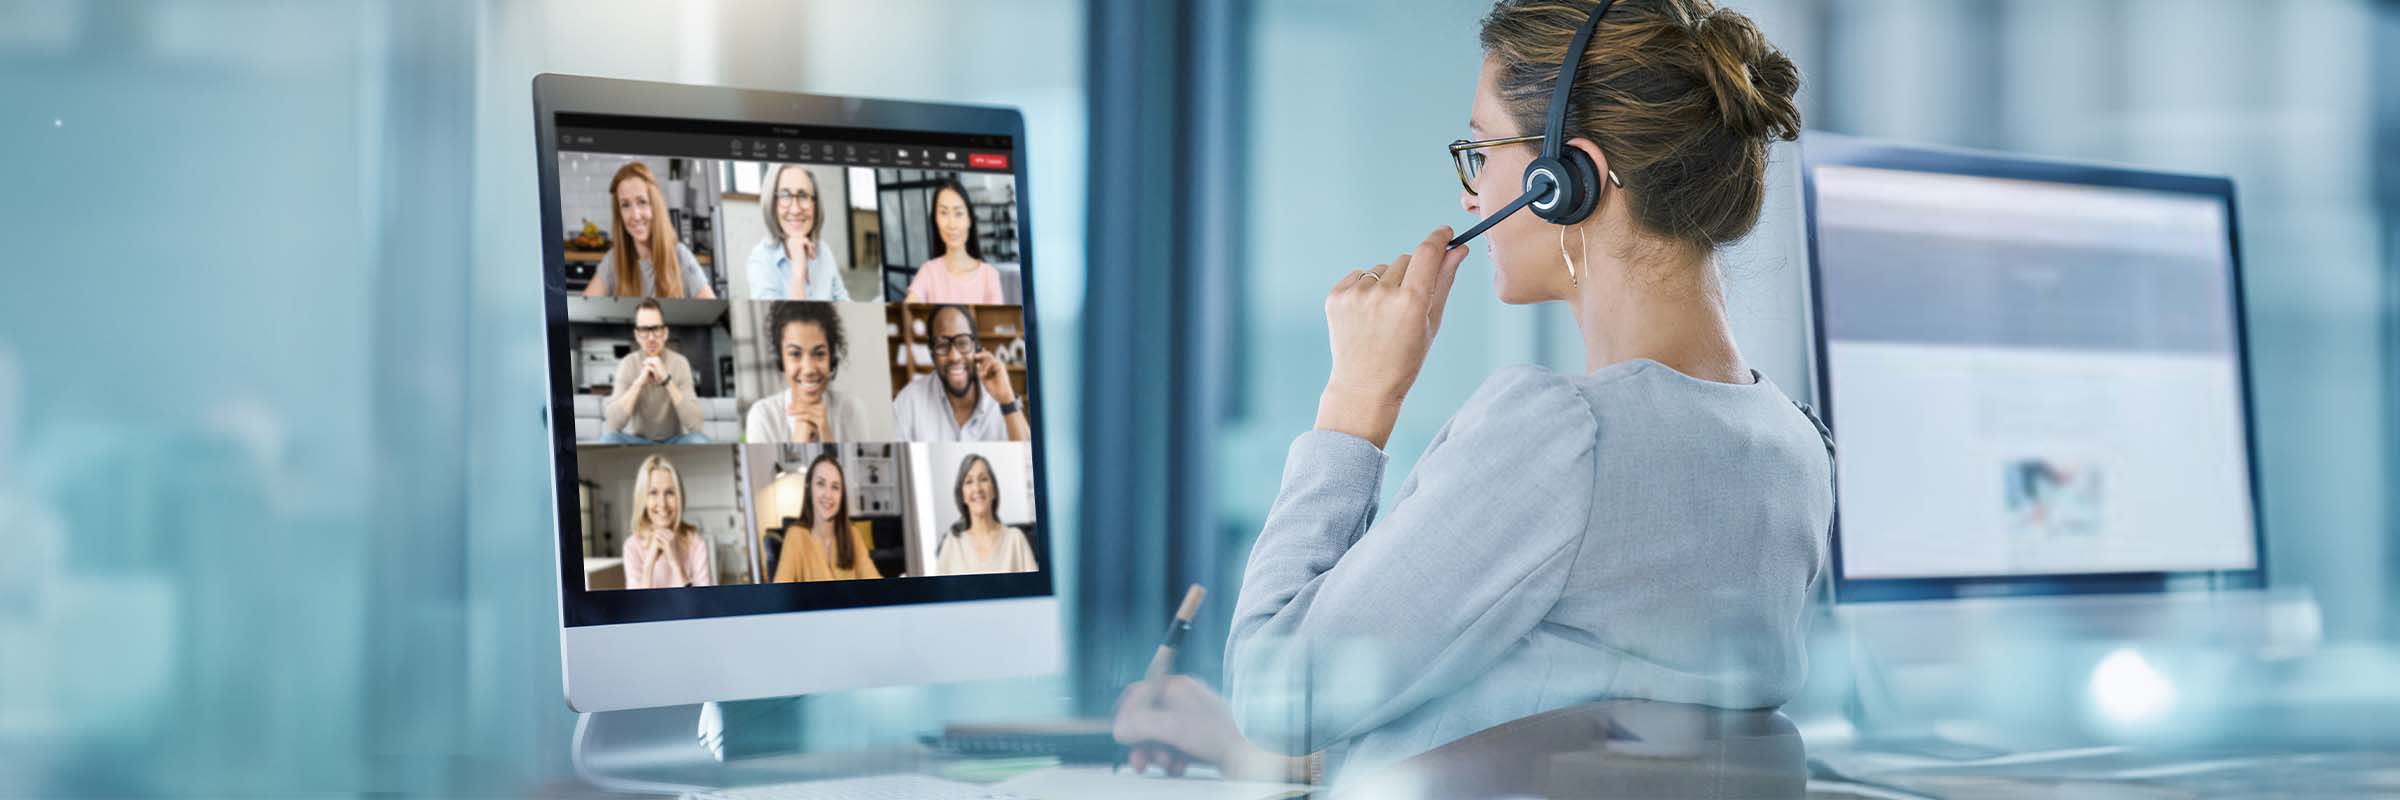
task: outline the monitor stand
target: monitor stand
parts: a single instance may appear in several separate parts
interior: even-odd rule
[[[2001,755],[2153,740],[2177,735],[2173,726],[2146,724],[2136,707],[2103,707],[2098,696],[2136,694],[2155,683],[2175,690],[2179,672],[2223,670],[2299,657],[2314,649],[2321,633],[2317,607],[2309,593],[2299,590],[2217,590],[2155,594],[2048,597],[2003,597],[1845,605],[1834,611],[1852,678],[1843,711],[1860,743],[1947,760],[1973,760]],[[2162,715],[2211,701],[2194,686],[2184,686]]]
[[[858,759],[756,759],[760,756],[796,754],[802,751],[801,722],[807,698],[803,696],[579,714],[570,753],[576,775],[594,787],[610,791],[675,794],[729,787],[855,774],[852,770],[887,767],[884,763],[857,764]]]

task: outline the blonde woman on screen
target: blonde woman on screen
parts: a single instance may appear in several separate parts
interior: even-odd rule
[[[989,462],[982,455],[968,454],[962,463],[954,488],[954,498],[961,516],[939,545],[935,574],[947,575],[1036,571],[1038,567],[1028,540],[1021,530],[1001,523],[998,519],[999,492],[995,474]]]
[[[876,579],[883,576],[870,558],[871,544],[862,523],[854,523],[847,514],[845,473],[831,449],[819,454],[806,469],[806,496],[797,523],[786,529],[773,582],[795,582]]]
[[[683,520],[685,493],[677,470],[664,455],[651,455],[640,464],[634,488],[635,508],[631,522],[632,535],[624,544],[626,584],[629,589],[669,588],[717,585],[712,549],[697,526]]]
[[[612,207],[612,243],[583,294],[588,297],[637,296],[676,299],[716,299],[706,274],[690,250],[679,243],[667,215],[666,199],[648,165],[638,161],[625,164],[613,175],[609,189]],[[659,259],[672,257],[677,266],[662,271],[655,268]]]

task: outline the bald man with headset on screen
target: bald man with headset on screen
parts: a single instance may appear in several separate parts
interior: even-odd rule
[[[1116,738],[1134,748],[1134,767],[1216,763],[1228,777],[1308,781],[1362,775],[1485,729],[1544,712],[1619,697],[1747,710],[1780,707],[1804,680],[1803,609],[1825,560],[1832,507],[1830,434],[1743,359],[1730,334],[1714,252],[1750,231],[1762,210],[1768,141],[1798,136],[1797,69],[1744,17],[1701,0],[1502,0],[1482,21],[1483,64],[1469,119],[1474,137],[1451,144],[1465,210],[1484,219],[1461,237],[1439,227],[1397,260],[1340,276],[1325,301],[1333,365],[1312,429],[1294,439],[1279,492],[1252,549],[1228,632],[1224,698],[1189,676],[1134,683],[1119,699]],[[1434,437],[1388,507],[1379,508],[1387,439],[1435,334],[1469,239],[1488,233],[1498,299],[1513,305],[1564,302],[1576,321],[1586,356],[1579,374],[1523,365],[1495,372]]]

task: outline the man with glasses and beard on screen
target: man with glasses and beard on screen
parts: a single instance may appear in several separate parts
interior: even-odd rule
[[[705,415],[695,392],[692,370],[686,357],[667,348],[670,335],[660,304],[655,299],[644,299],[635,310],[634,333],[638,348],[623,359],[615,373],[611,396],[604,406],[604,432],[601,441],[608,444],[701,444],[709,441],[700,431]]]
[[[972,311],[963,305],[936,306],[928,323],[935,371],[915,378],[899,391],[894,401],[896,435],[901,440],[921,442],[978,441],[1028,441],[1031,428],[1001,360],[981,348]]]

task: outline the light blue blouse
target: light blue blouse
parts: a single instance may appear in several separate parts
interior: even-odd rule
[[[1608,698],[1637,698],[1743,709],[1779,707],[1801,686],[1805,671],[1803,611],[1825,561],[1832,500],[1828,454],[1813,425],[1763,376],[1746,386],[1703,381],[1645,359],[1574,377],[1522,366],[1495,373],[1438,433],[1383,514],[1376,507],[1387,456],[1362,438],[1324,431],[1305,432],[1292,444],[1280,490],[1250,556],[1233,616],[1226,657],[1227,698],[1245,735],[1261,746],[1291,754],[1327,750],[1329,771],[1348,779],[1490,727],[1541,712]]]
[[[760,300],[782,300],[795,299],[845,302],[851,300],[846,287],[828,255],[828,249],[820,244],[810,261],[804,298],[788,298],[788,286],[793,265],[783,244],[770,235],[762,239],[750,254],[746,268],[751,299]]]

